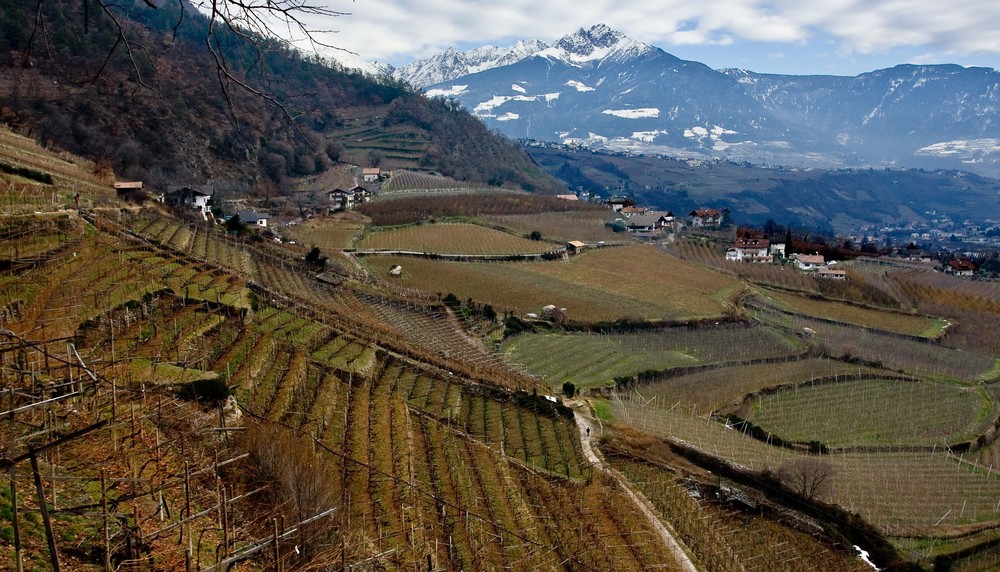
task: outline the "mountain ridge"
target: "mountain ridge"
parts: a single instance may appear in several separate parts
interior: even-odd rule
[[[422,86],[428,95],[451,98],[506,136],[621,151],[743,161],[762,164],[834,168],[880,167],[959,168],[1000,177],[1000,71],[988,68],[966,68],[953,64],[929,65],[903,64],[854,76],[763,74],[731,67],[716,71],[699,62],[684,60],[600,24],[587,29],[582,28],[547,47],[514,62],[487,68],[485,63],[469,73]],[[462,71],[458,68],[431,70],[426,63],[423,77],[448,77]],[[394,76],[419,86],[422,82],[398,70]]]

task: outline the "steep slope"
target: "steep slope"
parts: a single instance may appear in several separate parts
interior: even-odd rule
[[[212,179],[235,181],[244,187],[267,184],[289,189],[291,179],[314,175],[340,159],[358,164],[380,163],[385,167],[406,167],[471,180],[548,191],[558,190],[558,183],[536,168],[518,147],[492,134],[475,118],[422,97],[399,82],[386,79],[375,81],[362,73],[330,68],[317,59],[292,52],[277,41],[251,36],[249,40],[230,34],[219,37],[219,51],[234,77],[220,77],[214,60],[205,47],[208,21],[188,4],[183,18],[172,1],[153,11],[140,1],[132,2],[115,12],[132,44],[132,58],[116,43],[116,25],[103,13],[87,17],[80,0],[54,5],[20,1],[0,11],[0,28],[30,31],[37,13],[45,23],[45,34],[10,34],[0,61],[0,119],[43,140],[47,144],[83,154],[113,167],[119,176],[144,180],[154,187]],[[236,85],[235,79],[266,95],[258,98]]]

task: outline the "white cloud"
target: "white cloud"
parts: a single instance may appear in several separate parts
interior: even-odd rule
[[[403,63],[438,53],[449,47],[468,48],[486,44],[509,45],[520,39],[531,38],[552,42],[578,28],[603,23],[636,39],[669,50],[675,46],[745,46],[749,43],[766,43],[794,57],[806,43],[833,42],[826,50],[842,57],[876,54],[904,48],[914,52],[904,57],[932,53],[962,64],[962,59],[1000,54],[1000,3],[995,0],[963,0],[954,3],[937,0],[827,0],[807,3],[800,0],[715,0],[711,2],[691,2],[687,0],[619,0],[595,0],[585,3],[556,0],[543,3],[515,0],[501,3],[478,0],[388,0],[378,3],[362,0],[348,5],[329,2],[333,10],[349,9],[351,15],[311,24],[316,29],[337,29],[337,33],[324,37],[326,42],[358,53],[364,59]]]

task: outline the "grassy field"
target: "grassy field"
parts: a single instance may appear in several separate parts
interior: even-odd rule
[[[833,485],[828,498],[851,512],[856,512],[888,534],[907,535],[940,534],[965,525],[1000,521],[1000,478],[986,469],[952,456],[939,448],[936,452],[914,453],[877,451],[871,452],[839,453],[822,457],[833,468]],[[662,437],[685,443],[705,452],[753,470],[777,470],[784,464],[804,456],[786,449],[771,446],[710,420],[692,417],[667,402],[636,397],[612,401],[612,411],[615,419]]]
[[[612,385],[614,377],[634,375],[647,370],[662,370],[708,363],[785,355],[795,350],[793,343],[772,329],[739,327],[694,328],[674,328],[655,332],[615,335],[523,334],[509,339],[503,346],[509,359],[544,377],[551,387],[559,387],[563,382],[570,381],[580,388]],[[753,344],[744,343],[752,338]]]
[[[395,251],[399,250],[440,254],[497,255],[536,254],[550,251],[560,246],[549,242],[537,241],[475,224],[443,224],[439,223],[405,227],[369,233],[357,244],[357,248],[363,250],[384,250]]]
[[[767,289],[765,296],[784,310],[790,311],[812,317],[816,317],[909,335],[931,338],[941,335],[947,325],[947,321],[931,317],[881,311],[848,304],[808,297]]]
[[[759,364],[710,369],[655,382],[645,386],[640,391],[647,397],[654,396],[689,407],[693,405],[698,414],[706,414],[742,402],[744,396],[762,389],[784,384],[792,384],[820,377],[841,375],[847,376],[870,369],[838,361],[817,358],[778,363]]]
[[[509,309],[520,313],[537,312],[548,303],[566,309],[567,320],[583,322],[608,321],[626,317],[641,319],[690,319],[720,316],[732,307],[732,300],[740,290],[740,283],[731,277],[673,257],[650,246],[637,245],[628,247],[593,250],[565,261],[522,263],[458,263],[399,257],[368,257],[364,262],[371,271],[409,287],[432,293],[454,293],[461,299],[473,298],[476,302],[489,303],[499,309]],[[402,277],[388,277],[388,270],[397,263],[403,267]]]
[[[992,409],[992,401],[981,388],[969,388],[933,382],[906,382],[876,379],[852,381],[786,390],[759,398],[753,405],[750,421],[787,440],[802,442],[818,441],[832,447],[860,445],[943,445],[971,439],[988,424],[988,416]]]
[[[996,356],[978,349],[957,349],[931,341],[920,341],[847,324],[821,322],[802,315],[789,315],[771,311],[755,311],[753,315],[764,322],[778,325],[798,331],[811,333],[814,345],[828,355],[853,361],[862,360],[890,369],[904,371],[920,376],[939,376],[967,381],[973,381],[981,379],[996,367]]]

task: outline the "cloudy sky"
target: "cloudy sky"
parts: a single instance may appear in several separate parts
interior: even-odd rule
[[[1000,68],[1000,3],[996,0],[706,0],[507,0],[502,2],[475,0],[310,0],[350,14],[316,23],[313,27],[336,30],[325,41],[356,53],[366,61],[376,60],[399,66],[453,47],[463,50],[488,44],[506,47],[521,39],[539,39],[551,43],[579,28],[604,23],[630,37],[661,48],[681,58],[702,62],[714,68],[737,67],[768,73],[853,75],[902,63],[945,63]]]

